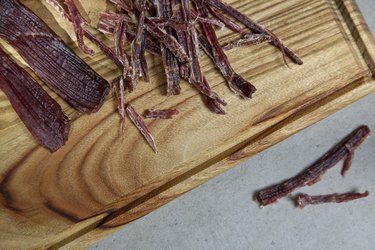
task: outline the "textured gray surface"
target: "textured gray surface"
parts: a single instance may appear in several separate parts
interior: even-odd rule
[[[294,175],[319,157],[345,135],[361,124],[368,124],[375,132],[375,95],[371,95],[263,152],[227,172],[144,217],[134,222],[91,247],[93,249],[267,249],[375,249],[375,218],[374,214],[375,208],[375,136],[371,137],[357,152],[351,169],[343,179],[339,174],[339,167],[335,168],[324,176],[323,181],[311,187],[299,190],[311,194],[370,190],[370,194],[368,198],[344,204],[329,204],[308,207],[303,210],[296,209],[288,198],[283,200],[274,205],[262,209],[251,199],[256,190]],[[361,9],[372,30],[375,31],[375,0],[358,0]]]

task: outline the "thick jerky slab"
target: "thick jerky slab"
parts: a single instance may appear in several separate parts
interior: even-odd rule
[[[53,152],[63,146],[67,140],[70,128],[69,120],[63,112],[59,104],[47,94],[27,72],[16,64],[5,52],[0,49],[0,89],[2,89],[7,96],[14,109],[28,129],[38,142],[44,147]]]
[[[43,21],[17,0],[0,0],[0,37],[4,39],[16,49],[23,58],[43,81],[55,92],[74,108],[82,112],[87,113],[96,112],[104,102],[104,98],[109,90],[109,84],[66,46],[63,42]]]

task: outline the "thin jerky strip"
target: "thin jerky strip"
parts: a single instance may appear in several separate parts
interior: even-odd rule
[[[135,82],[138,77],[142,77],[141,62],[140,57],[142,57],[141,53],[142,51],[142,42],[144,34],[143,29],[144,31],[144,25],[145,13],[143,9],[145,7],[143,7],[141,12],[138,18],[137,30],[135,38],[131,44],[132,56],[132,65],[133,71],[132,80]]]
[[[65,3],[68,8],[73,25],[74,29],[77,39],[79,48],[85,53],[89,55],[93,55],[94,51],[85,45],[84,40],[84,31],[83,27],[87,25],[88,26],[89,26],[89,22],[81,15],[73,0],[65,0]]]
[[[133,42],[132,44],[133,58],[133,63],[134,61],[133,68],[134,72],[138,74],[138,76],[143,78],[144,77],[143,72],[148,69],[147,68],[147,64],[145,65],[146,60],[145,59],[145,49],[142,49],[142,45],[143,47],[145,46],[141,44],[144,43],[144,22],[145,14],[146,13],[142,12],[139,18],[136,37]]]
[[[167,81],[167,95],[176,95],[180,94],[181,90],[180,85],[181,78],[180,77],[180,70],[179,65],[177,59],[172,52],[168,50],[164,44],[161,44],[162,57],[166,75]],[[167,19],[172,17],[172,9],[170,0],[161,0],[156,3],[156,8],[158,17]],[[166,32],[171,36],[173,36],[172,28],[166,27]]]
[[[191,58],[190,73],[189,82],[193,84],[201,93],[203,101],[208,108],[213,112],[217,114],[225,114],[225,112],[220,105],[226,105],[225,101],[220,98],[217,93],[213,92],[210,87],[207,80],[203,75],[200,65],[199,54],[199,45],[198,37],[196,29],[193,26],[192,29],[188,32],[186,36],[188,53]],[[191,12],[188,0],[180,0],[181,14],[183,19],[190,23],[191,23],[191,18],[190,14]]]
[[[156,38],[161,43],[165,45],[174,55],[181,63],[190,63],[190,60],[183,48],[174,37],[168,34],[165,30],[160,28],[157,24],[147,17],[145,17],[145,22],[146,28],[150,35]],[[136,12],[140,12],[143,10],[137,9],[132,10],[134,9],[132,7],[137,8],[137,6],[132,6],[130,10],[129,5],[130,7],[131,3],[127,3],[127,1],[121,0],[110,0],[126,11],[135,12],[134,10],[138,11]]]
[[[219,20],[215,19],[216,18],[211,18],[207,17],[205,18],[200,16],[196,13],[193,11],[191,11],[191,16],[194,20],[196,22],[205,23],[217,26],[218,27],[221,29],[225,28],[225,24]]]
[[[147,46],[146,37],[144,34],[142,37],[141,45],[140,58],[140,63],[141,69],[140,67],[141,73],[141,74],[146,82],[149,82],[150,80],[148,70],[148,64],[145,55],[146,48]]]
[[[190,14],[186,12],[185,8],[182,3],[181,0],[173,0],[173,4],[174,4],[172,8],[173,16],[178,20],[180,20],[188,24],[188,25],[191,29],[195,29],[194,28],[189,20],[190,16],[187,16]],[[188,30],[184,31],[182,31],[176,30],[176,36],[178,41],[182,46],[189,57],[191,57],[188,42],[189,37]],[[188,65],[179,63],[180,73],[181,78],[186,79],[190,78],[190,68]],[[192,61],[191,66],[193,65],[194,61],[192,58]]]
[[[246,34],[244,37],[234,41],[230,42],[222,48],[225,50],[230,50],[234,48],[248,46],[255,45],[267,42],[271,42],[273,38],[266,34]]]
[[[149,18],[159,26],[162,28],[167,27],[173,28],[174,30],[181,31],[186,31],[190,29],[191,27],[192,26],[185,22],[177,19],[174,18],[176,17],[171,17],[170,19],[162,18],[156,17],[158,18]]]
[[[125,118],[125,103],[124,96],[125,86],[125,82],[123,76],[122,76],[117,79],[116,78],[113,84],[115,89],[118,105],[118,109],[119,113],[122,118]]]
[[[89,31],[81,27],[84,25],[89,25],[88,23],[81,15],[75,5],[71,6],[69,10],[68,7],[64,2],[64,0],[47,0],[47,2],[57,10],[60,14],[66,18],[71,22],[75,19],[82,17],[83,20],[81,22],[82,26],[80,25],[73,25],[73,29],[79,28],[79,31],[75,30],[76,34],[82,34],[98,47],[106,56],[110,59],[120,68],[122,68],[119,58],[115,56],[115,55],[111,48],[110,48]],[[78,39],[78,35],[77,36],[78,43],[81,39],[81,44],[79,43],[80,48],[85,52],[85,47],[87,47],[84,43],[83,38]],[[77,12],[78,17],[73,17],[71,9],[72,9],[74,13],[74,8]],[[88,48],[89,53],[91,48]],[[72,1],[73,5],[75,3]]]
[[[353,150],[357,149],[362,142],[367,138],[370,133],[370,129],[366,126],[361,126],[355,130],[329,151],[308,168],[299,174],[287,180],[280,183],[264,189],[259,192],[257,196],[258,201],[260,202],[262,206],[265,206],[275,202],[279,199],[288,195],[294,191],[295,189],[300,188],[306,185],[311,185],[319,181],[322,175],[328,170],[336,165],[340,161],[348,156],[349,152],[348,147],[349,147]]]
[[[59,12],[73,24],[74,32],[75,33],[77,38],[78,46],[83,52],[89,55],[93,55],[94,51],[85,45],[83,37],[85,33],[83,27],[84,26],[89,25],[89,22],[82,16],[74,2],[74,0],[48,0],[46,1],[50,4]]]
[[[0,3],[0,21],[0,37],[4,39],[16,49],[23,58],[43,81],[73,107],[82,112],[89,113],[96,112],[102,105],[105,97],[109,90],[109,84],[68,48],[48,27],[45,23],[17,0],[2,0]]]
[[[213,112],[217,114],[225,115],[226,113],[222,107],[220,106],[222,105],[226,105],[225,101],[221,100],[220,98],[215,92],[211,91],[211,89],[206,78],[204,77],[203,81],[203,85],[213,94],[213,96],[209,96],[202,93],[202,97],[203,101],[208,108]]]
[[[119,21],[114,29],[113,34],[115,49],[116,56],[121,59],[120,60],[122,65],[123,71],[127,71],[129,66],[129,62],[126,53],[125,55],[124,45],[126,40],[126,36],[125,32],[127,28],[126,22],[124,20],[120,20],[122,21]]]
[[[148,118],[166,119],[171,119],[175,116],[179,114],[179,111],[176,109],[167,109],[161,110],[147,109],[145,113],[145,117]]]
[[[98,30],[103,33],[113,35],[116,26],[121,19],[116,18],[117,15],[121,15],[122,14],[110,13],[101,13],[100,16],[98,26]],[[145,37],[146,35],[146,42],[145,46],[147,51],[154,55],[161,55],[160,47],[157,43],[150,39],[150,34],[149,36],[146,32]],[[128,30],[127,32],[126,30],[126,37],[128,41],[132,42],[135,38],[135,34],[132,32]]]
[[[142,118],[141,117],[135,110],[132,104],[128,104],[126,108],[126,111],[128,115],[131,120],[135,125],[144,137],[155,153],[159,153],[158,152],[155,141],[153,137]]]
[[[212,47],[213,55],[215,60],[215,64],[219,69],[225,79],[226,79],[231,90],[237,94],[247,99],[251,98],[253,93],[256,91],[255,87],[244,79],[241,76],[234,72],[233,68],[230,65],[229,61],[219,43],[217,37],[213,28],[209,24],[201,23],[202,27],[205,34]],[[208,12],[204,5],[203,5],[201,1],[194,1],[197,8],[198,14],[204,17],[208,17]]]
[[[25,70],[20,67],[0,48],[0,87],[8,97],[10,102],[20,118],[37,141],[41,145],[46,148],[51,152],[55,151],[65,144],[68,138],[70,127],[69,119],[63,112],[59,104],[47,94],[29,74]]]
[[[187,49],[190,56],[192,62],[190,66],[190,76],[188,80],[201,92],[203,101],[210,110],[218,114],[225,114],[225,112],[220,105],[226,105],[225,101],[222,100],[218,95],[218,94],[212,91],[208,83],[201,70],[199,56],[199,45],[198,37],[196,29],[192,26],[191,30],[187,32],[186,36],[187,42]],[[188,0],[180,0],[181,16],[186,22],[191,23],[191,12]]]
[[[224,15],[219,11],[211,6],[207,6],[211,14],[217,18],[219,20],[224,23],[226,27],[237,33],[241,33],[241,28],[238,24],[234,23],[234,22]]]
[[[216,60],[214,56],[212,48],[209,42],[203,34],[199,33],[198,35],[199,45],[200,47],[211,60],[215,65]]]
[[[296,201],[298,208],[302,209],[307,206],[310,205],[314,205],[326,203],[338,203],[347,202],[367,197],[370,193],[367,191],[363,193],[351,193],[339,194],[337,193],[325,195],[311,196],[307,194],[302,193],[297,196]]]
[[[117,67],[122,68],[122,66],[123,66],[119,57],[115,55],[114,51],[97,38],[97,37],[90,32],[86,30],[83,31],[86,33],[84,33],[86,37],[98,47],[105,55],[115,63]]]
[[[145,22],[147,31],[154,37],[158,39],[160,43],[164,44],[173,54],[181,63],[190,63],[190,60],[183,48],[174,37],[170,35],[164,30],[159,27],[153,22],[149,19],[145,17]]]
[[[193,0],[196,1],[203,1],[204,3],[216,8],[231,16],[239,21],[248,28],[252,31],[256,33],[264,33],[273,37],[273,44],[277,47],[284,53],[294,62],[299,65],[302,65],[303,63],[296,53],[282,43],[280,39],[276,37],[273,33],[268,30],[255,22],[240,12],[229,5],[224,3],[220,0]]]

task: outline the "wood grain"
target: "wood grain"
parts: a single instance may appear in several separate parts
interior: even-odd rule
[[[183,114],[171,121],[148,121],[151,130],[155,136],[161,153],[156,156],[128,120],[125,124],[124,132],[120,130],[120,122],[113,97],[109,96],[101,111],[89,116],[79,115],[55,96],[73,121],[71,136],[66,146],[53,154],[37,146],[15,114],[3,93],[0,93],[0,188],[0,244],[1,248],[60,246],[87,232],[105,219],[104,229],[97,229],[71,244],[81,246],[147,213],[231,167],[235,164],[291,135],[365,95],[375,90],[372,77],[373,71],[374,41],[353,1],[325,0],[273,0],[267,1],[253,0],[245,1],[228,1],[234,6],[271,29],[302,56],[305,64],[287,69],[283,64],[281,56],[273,46],[263,45],[228,52],[228,56],[234,68],[257,87],[258,91],[250,102],[241,100],[230,91],[206,57],[202,61],[207,77],[214,89],[226,99],[228,116],[212,115],[203,105],[197,92],[186,83],[182,85],[182,95],[174,97],[165,97],[165,78],[160,59],[149,56],[151,84],[141,83],[136,92],[126,96],[127,100],[133,102],[137,109],[177,107]],[[110,81],[118,74],[113,64],[100,53],[89,59],[77,50],[69,24],[42,2],[32,0],[24,2],[40,16],[81,56],[99,73]],[[105,0],[96,1],[94,9],[91,1],[82,0],[81,4],[95,24],[99,9],[110,8]],[[235,37],[230,31],[218,31],[223,43]],[[19,60],[18,55],[5,44],[0,44]]]

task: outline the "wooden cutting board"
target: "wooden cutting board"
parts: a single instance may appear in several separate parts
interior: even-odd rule
[[[156,139],[160,153],[155,155],[128,119],[122,131],[113,95],[108,96],[106,103],[98,113],[91,115],[78,114],[54,94],[50,94],[62,105],[72,121],[72,129],[68,144],[52,155],[37,145],[10,105],[5,95],[0,93],[0,248],[83,247],[116,230],[127,223],[144,215],[250,157],[329,115],[375,90],[373,75],[375,71],[375,42],[354,1],[350,0],[228,0],[232,5],[278,34],[286,44],[297,51],[304,61],[304,66],[290,65],[290,69],[284,66],[280,53],[273,47],[266,44],[232,51],[227,54],[234,68],[259,89],[250,101],[243,101],[228,89],[223,79],[207,58],[203,56],[202,61],[208,80],[213,87],[228,103],[226,116],[212,114],[204,106],[198,93],[188,83],[183,83],[181,96],[165,97],[165,78],[160,58],[148,56],[150,67],[151,83],[141,82],[137,90],[126,97],[140,112],[148,108],[164,108],[175,107],[182,113],[174,120],[146,120]],[[45,21],[83,58],[99,73],[110,81],[119,74],[115,66],[99,52],[91,59],[77,50],[71,26],[43,1],[29,0],[23,2]],[[95,25],[99,11],[112,8],[105,0],[92,1],[81,0],[82,7]],[[237,37],[228,30],[217,32],[223,43]],[[1,41],[1,46],[24,64],[16,52]]]

